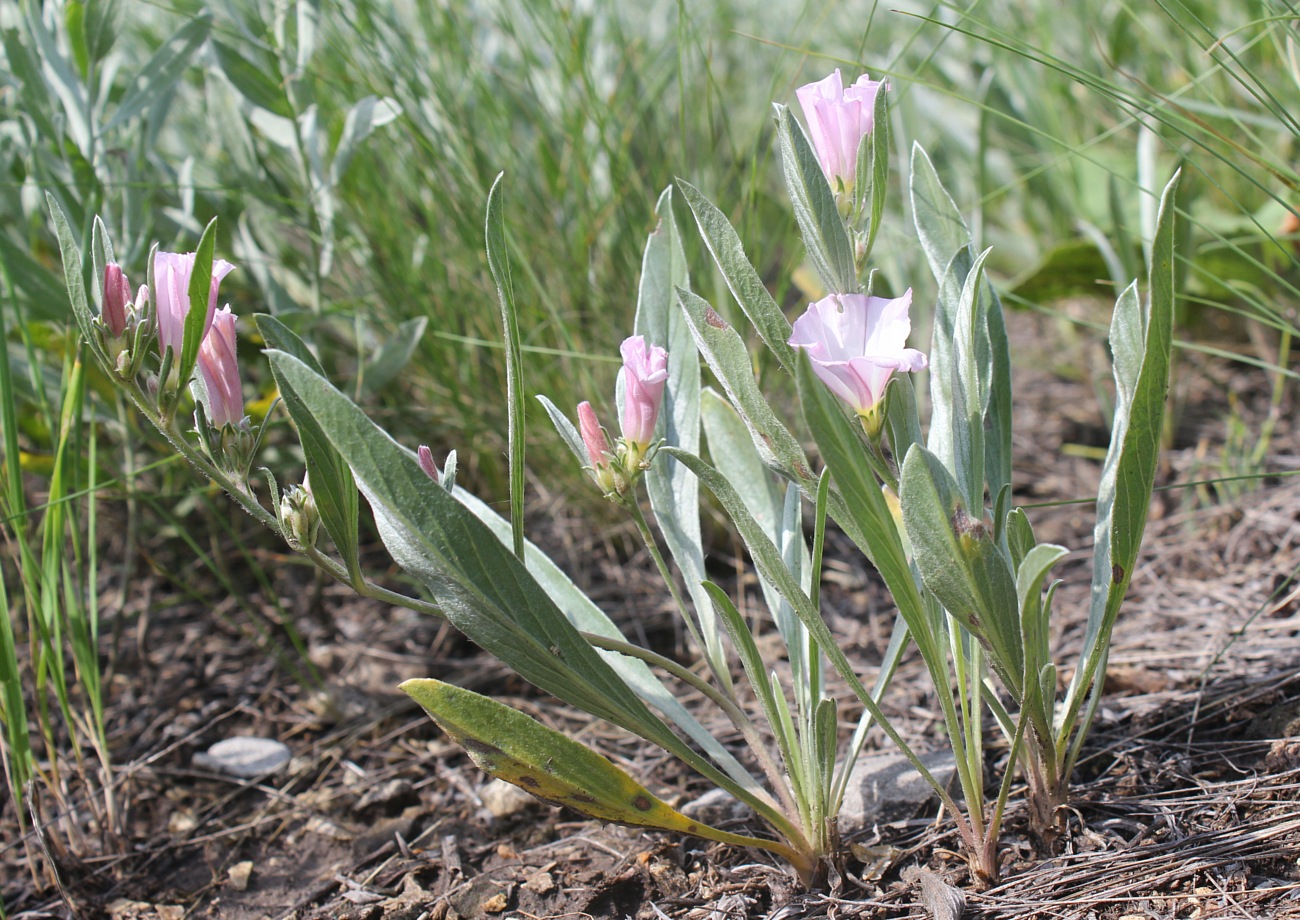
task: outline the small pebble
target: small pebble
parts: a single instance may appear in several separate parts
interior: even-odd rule
[[[209,769],[242,778],[256,778],[280,769],[290,761],[291,753],[288,747],[282,743],[271,739],[251,737],[233,737],[217,742],[205,752],[196,753],[193,758],[194,766]]]

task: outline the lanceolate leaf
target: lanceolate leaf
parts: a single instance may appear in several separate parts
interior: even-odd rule
[[[764,462],[770,469],[807,487],[815,481],[802,448],[790,432],[776,417],[755,381],[751,356],[738,332],[696,294],[678,290],[678,297],[700,352],[744,421]]]
[[[510,553],[493,532],[451,494],[434,484],[420,468],[415,457],[370,420],[342,394],[303,363],[282,352],[270,351],[267,355],[278,376],[291,386],[353,471],[354,478],[371,505],[379,532],[394,559],[426,584],[450,622],[472,640],[536,686],[592,714],[619,725],[669,751],[709,779],[733,791],[780,827],[780,816],[759,799],[738,786],[688,746],[640,700],[618,673],[585,641],[515,554]]]
[[[502,211],[504,173],[499,173],[492,186],[488,198],[485,230],[487,259],[496,286],[502,319],[507,368],[508,445],[511,521],[514,532],[513,544],[517,555],[522,557],[524,538],[524,437],[525,423],[522,381],[522,356],[517,307],[515,302]]]
[[[809,360],[805,357],[799,364],[798,378],[800,401],[806,422],[831,473],[839,496],[830,503],[831,513],[881,573],[901,614],[917,636],[929,635],[923,624],[923,604],[899,536],[897,525],[879,484],[863,459],[864,444],[845,415],[837,399],[814,374]]]
[[[928,590],[975,636],[988,648],[993,666],[1014,698],[1021,700],[1024,666],[1016,588],[1012,572],[989,528],[980,517],[972,514],[962,498],[958,484],[936,455],[916,444],[906,456],[900,478],[900,500],[904,521],[914,553],[916,565]]]
[[[101,132],[107,134],[137,115],[163,96],[174,91],[174,84],[187,69],[193,66],[199,48],[206,41],[213,21],[210,14],[202,13],[191,18],[163,43],[147,62],[139,69],[139,74],[121,100],[112,118]]]
[[[786,106],[775,105],[777,131],[786,183],[810,260],[829,291],[840,293],[856,293],[858,289],[852,246],[836,204],[836,200],[814,151],[806,136]]]
[[[700,450],[700,366],[689,323],[677,305],[676,289],[690,289],[685,257],[674,213],[671,186],[662,193],[655,209],[660,221],[645,247],[634,330],[654,344],[668,349],[668,375],[657,436],[694,454]],[[698,480],[672,458],[665,456],[654,463],[645,475],[648,496],[662,535],[682,575],[695,610],[707,656],[722,681],[730,679],[722,633],[714,608],[702,586],[706,578],[699,518]]]
[[[107,357],[99,346],[92,328],[92,316],[86,295],[80,249],[62,209],[52,195],[47,193],[46,198],[60,249],[67,292],[82,339],[88,343],[104,365],[108,364]]]
[[[768,348],[787,371],[794,373],[794,350],[788,343],[792,330],[790,323],[771,295],[746,255],[739,236],[724,214],[696,188],[679,178],[677,185],[693,213],[702,238],[736,301]]]
[[[204,337],[208,314],[216,239],[217,218],[214,217],[206,227],[197,247],[187,293],[190,304],[184,323],[181,353],[176,356],[178,379],[182,387],[190,380],[197,362],[198,353]]]
[[[968,229],[958,209],[943,186],[923,148],[915,144],[912,157],[911,194],[914,220],[922,247],[940,289],[930,360],[933,402],[928,447],[951,467],[952,396],[950,389],[956,316],[968,275],[976,261]],[[1010,356],[1003,313],[999,297],[986,280],[979,287],[977,357],[986,367],[989,392],[986,415],[989,431],[984,440],[985,474],[991,494],[995,496],[1010,482],[1011,406]]]
[[[359,504],[357,490],[350,468],[330,442],[289,382],[281,378],[272,364],[272,370],[285,405],[299,432],[311,488],[323,524],[352,576],[359,576],[358,543]],[[269,347],[289,354],[323,377],[324,371],[306,345],[296,334],[275,317],[258,313],[254,318],[259,332]]]
[[[599,654],[607,660],[642,699],[667,717],[684,732],[740,785],[756,794],[762,794],[758,782],[690,713],[654,674],[645,662],[602,649]],[[526,540],[524,557],[528,570],[575,627],[584,632],[621,640],[623,635],[608,616],[541,550]],[[510,524],[486,503],[462,488],[454,492],[457,499],[492,530],[504,546],[512,540]]]
[[[956,808],[946,789],[937,782],[929,770],[915,755],[902,738],[883,715],[874,697],[868,691],[811,601],[785,566],[780,551],[764,533],[729,482],[708,464],[697,457],[667,446],[666,450],[696,473],[724,507],[742,537],[759,573],[773,584],[790,603],[816,643],[821,647],[829,661],[885,732],[923,777],[936,791],[947,807]]]
[[[1091,604],[1084,648],[1086,660],[1070,685],[1066,725],[1095,677],[1128,586],[1144,532],[1159,453],[1170,370],[1174,316],[1175,238],[1175,206],[1180,174],[1175,174],[1162,195],[1152,248],[1147,305],[1140,304],[1135,285],[1123,292],[1115,307],[1110,335],[1117,392],[1111,443],[1105,460],[1098,497]]]
[[[778,842],[728,833],[684,816],[660,800],[613,763],[578,742],[495,700],[433,679],[415,679],[404,682],[399,688],[411,696],[452,739],[459,743],[482,770],[519,787],[551,805],[562,806],[605,821],[684,833],[734,845],[760,847],[777,853],[797,865],[802,862],[790,847]]]

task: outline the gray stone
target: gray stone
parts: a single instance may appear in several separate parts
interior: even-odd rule
[[[722,789],[718,788],[709,791],[682,806],[679,810],[686,817],[708,824],[720,824],[743,819],[751,813],[749,807],[735,798],[732,794]]]
[[[905,756],[899,753],[883,753],[859,758],[848,781],[838,825],[840,833],[847,837],[877,825],[915,817],[925,808],[938,799],[936,793]],[[941,784],[948,788],[955,773],[955,760],[951,752],[941,750],[919,755],[920,760]]]
[[[252,737],[231,737],[218,742],[209,748],[207,752],[196,753],[192,760],[194,766],[208,769],[242,778],[255,778],[282,769],[291,759],[290,749],[282,743],[271,739]]]

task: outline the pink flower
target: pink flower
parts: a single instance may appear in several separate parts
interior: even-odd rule
[[[103,283],[103,300],[100,317],[110,336],[115,339],[123,337],[127,327],[127,308],[131,301],[130,285],[120,266],[115,262],[110,262],[105,267]]]
[[[215,314],[210,330],[201,344],[198,356],[198,364],[207,394],[207,414],[209,422],[218,430],[227,425],[237,426],[243,418],[242,386],[237,359],[235,322],[236,318],[227,306]]]
[[[182,347],[185,320],[190,308],[188,289],[196,257],[195,253],[160,252],[156,253],[154,265],[155,301],[160,351],[164,353],[169,346],[179,355]],[[232,263],[218,259],[214,261],[207,316],[204,327],[204,341],[213,323],[221,280],[236,267]]]
[[[913,293],[909,288],[902,297],[892,299],[856,294],[833,294],[814,303],[794,323],[789,345],[807,349],[817,376],[840,398],[850,405],[860,417],[868,415],[882,397],[889,379],[895,371],[913,371],[925,368],[928,362],[924,353],[904,346],[910,331],[909,311]]]
[[[419,445],[417,452],[418,463],[423,471],[436,483],[440,481],[440,472],[434,462],[431,450],[427,445]]]
[[[582,439],[587,451],[589,460],[593,468],[598,468],[609,463],[611,456],[610,446],[603,430],[590,403],[585,400],[578,405],[579,426]]]
[[[848,190],[855,185],[858,149],[861,141],[873,128],[875,98],[884,84],[862,75],[849,89],[844,89],[839,68],[823,80],[800,87],[795,93],[808,123],[809,135],[825,175],[835,191]]]
[[[667,377],[667,351],[661,347],[649,345],[642,335],[626,338],[620,347],[623,360],[624,402],[621,423],[623,437],[644,452],[653,440],[655,427]]]

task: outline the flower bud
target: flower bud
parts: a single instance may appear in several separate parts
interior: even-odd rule
[[[238,426],[244,415],[242,387],[236,351],[235,316],[228,306],[216,314],[211,328],[199,348],[198,363],[207,395],[205,408],[209,422],[219,430],[227,425]]]
[[[649,345],[643,336],[634,336],[623,341],[621,348],[623,359],[624,404],[621,421],[623,438],[630,444],[636,446],[638,454],[644,455],[652,442],[667,378],[667,351],[661,347]]]
[[[440,481],[440,473],[434,461],[431,449],[426,445],[419,445],[417,452],[418,461],[421,468],[436,484]]]
[[[189,286],[196,259],[196,253],[157,252],[155,257],[154,268],[156,318],[160,353],[171,347],[179,357],[183,343],[185,321],[190,309]],[[220,282],[236,266],[224,260],[216,259],[213,263],[208,305],[204,328],[204,339],[215,318]]]
[[[589,402],[585,401],[578,405],[579,429],[590,460],[590,466],[586,468],[604,495],[612,499],[623,494],[627,489],[629,482],[618,474],[611,449],[606,435],[595,414],[594,410]]]
[[[101,308],[100,319],[108,333],[114,339],[119,339],[126,333],[128,324],[128,307],[131,301],[130,292],[130,285],[120,266],[115,262],[110,262],[105,267],[103,285],[103,300]]]
[[[303,552],[315,546],[320,529],[320,516],[312,493],[309,488],[294,485],[289,488],[281,498],[279,513],[283,535],[292,549]]]

